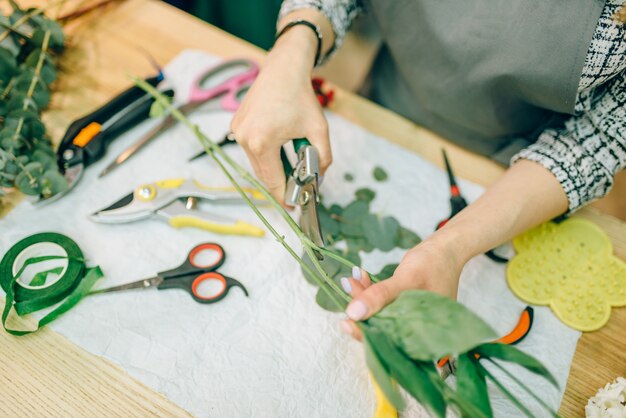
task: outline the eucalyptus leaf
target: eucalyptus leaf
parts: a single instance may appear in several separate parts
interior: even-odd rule
[[[17,72],[17,61],[14,55],[10,51],[5,48],[0,47],[0,80],[10,80],[13,75]]]
[[[375,277],[380,280],[385,280],[393,276],[394,273],[398,266],[398,264],[388,264],[383,267],[379,273],[375,274]]]
[[[369,205],[367,202],[359,201],[354,201],[345,208],[341,216],[340,230],[344,235],[356,237],[363,236],[363,227],[361,222],[362,218],[368,215],[369,209]]]
[[[342,305],[339,308],[336,304],[330,297],[326,291],[321,288],[319,288],[316,295],[316,301],[319,306],[324,309],[328,311],[335,312],[341,312],[345,310],[347,303],[343,302],[343,298],[339,300],[342,301]]]
[[[414,247],[421,242],[420,238],[417,234],[410,230],[401,226],[398,229],[398,235],[397,233],[396,244],[398,248],[405,249],[410,249]]]
[[[41,190],[41,185],[39,180],[43,174],[43,169],[40,163],[32,162],[25,166],[22,172],[17,175],[15,181],[16,185],[22,193],[29,195],[38,195]]]
[[[486,358],[494,358],[510,362],[513,362],[525,368],[530,371],[543,377],[556,387],[559,387],[558,383],[554,377],[544,365],[536,359],[513,346],[500,343],[486,343],[474,348],[472,351]]]
[[[363,233],[368,242],[373,246],[383,251],[390,251],[395,248],[398,234],[399,224],[395,218],[391,217],[387,217],[381,218],[373,214],[369,214],[362,218],[362,223]]]
[[[354,181],[354,176],[350,173],[345,173],[344,176],[344,180],[348,182],[350,182]]]
[[[372,190],[367,188],[361,188],[356,191],[355,194],[356,199],[362,201],[369,203],[374,199],[376,195],[375,191]]]
[[[496,339],[497,335],[482,319],[464,306],[447,297],[424,290],[409,290],[401,293],[398,298],[369,320],[371,324],[380,330],[387,330],[397,345],[414,360],[423,361],[435,361],[443,357],[465,352],[475,348],[484,342]],[[455,332],[440,332],[454,328]]]
[[[324,260],[318,261],[328,276],[332,278],[337,276],[342,266],[340,262],[330,257],[324,257]],[[307,253],[302,255],[302,259],[307,266],[314,272],[318,272],[316,268]],[[305,278],[308,282],[317,286],[318,285],[317,281],[313,278],[303,268],[303,273]],[[333,251],[332,249],[329,250]]]
[[[490,403],[485,376],[481,374],[477,365],[473,354],[469,354],[465,353],[458,356],[456,372],[457,389],[456,392],[458,396],[472,403],[487,417],[492,417],[493,414]],[[463,414],[463,417],[471,418],[470,415]]]
[[[61,175],[55,166],[51,167],[43,175],[41,179],[41,194],[46,198],[53,195],[60,193],[64,191],[68,188],[68,183],[65,177]]]
[[[56,158],[53,154],[46,152],[42,150],[37,150],[32,154],[31,159],[33,161],[38,162],[41,164],[44,171],[55,169],[57,165]]]
[[[372,174],[375,180],[381,182],[387,180],[388,176],[386,172],[383,168],[376,166],[378,167],[375,167]]]

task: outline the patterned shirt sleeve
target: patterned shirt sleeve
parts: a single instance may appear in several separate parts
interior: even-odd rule
[[[305,8],[312,8],[321,11],[329,20],[333,28],[335,35],[335,41],[329,52],[324,58],[325,61],[341,45],[350,26],[355,17],[361,12],[363,8],[361,0],[284,0],[281,6],[279,17],[280,18],[293,11]]]
[[[512,163],[522,159],[533,160],[551,171],[561,184],[568,198],[570,212],[575,211],[586,204],[607,194],[612,187],[615,174],[626,167],[626,28],[612,18],[616,11],[623,3],[623,0],[608,0],[600,19],[588,51],[584,68],[579,84],[578,95],[575,107],[575,115],[566,121],[564,127],[558,130],[550,129],[544,131],[536,142],[513,157]]]

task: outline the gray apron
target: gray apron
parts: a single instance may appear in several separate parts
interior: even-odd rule
[[[373,100],[462,146],[507,165],[512,155],[536,140],[540,132],[550,126],[556,126],[573,113],[577,89],[590,42],[605,2],[596,0],[367,0],[368,7],[383,37],[384,45],[373,66],[367,94]]]

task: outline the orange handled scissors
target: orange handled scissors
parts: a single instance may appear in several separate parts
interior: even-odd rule
[[[186,290],[196,302],[207,304],[218,302],[225,298],[231,288],[235,286],[240,287],[246,296],[248,296],[247,290],[239,281],[223,275],[216,271],[225,262],[225,250],[217,243],[204,243],[196,246],[191,250],[183,263],[174,269],[159,272],[156,276],[118,286],[95,290],[90,294],[96,294],[133,289],[140,289],[154,287],[160,290],[176,288]],[[220,288],[215,292],[206,293],[204,288],[210,286],[212,282],[218,284]],[[205,262],[205,258],[211,259]],[[204,257],[208,255],[213,257]]]
[[[519,343],[530,331],[533,323],[534,315],[533,307],[527,306],[522,312],[517,324],[511,332],[495,341],[493,342],[502,344],[513,345]],[[441,369],[441,375],[444,380],[451,374],[455,372],[456,367],[455,360],[447,356],[437,361],[437,367]],[[480,356],[476,353],[477,360]]]

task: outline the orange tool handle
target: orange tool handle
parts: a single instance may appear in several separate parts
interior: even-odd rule
[[[517,324],[511,332],[495,341],[493,343],[500,343],[510,345],[520,342],[529,332],[533,324],[534,312],[532,307],[527,306],[521,314]],[[449,361],[449,357],[447,356],[438,361],[437,366],[441,368]],[[476,353],[476,359],[481,357]]]

